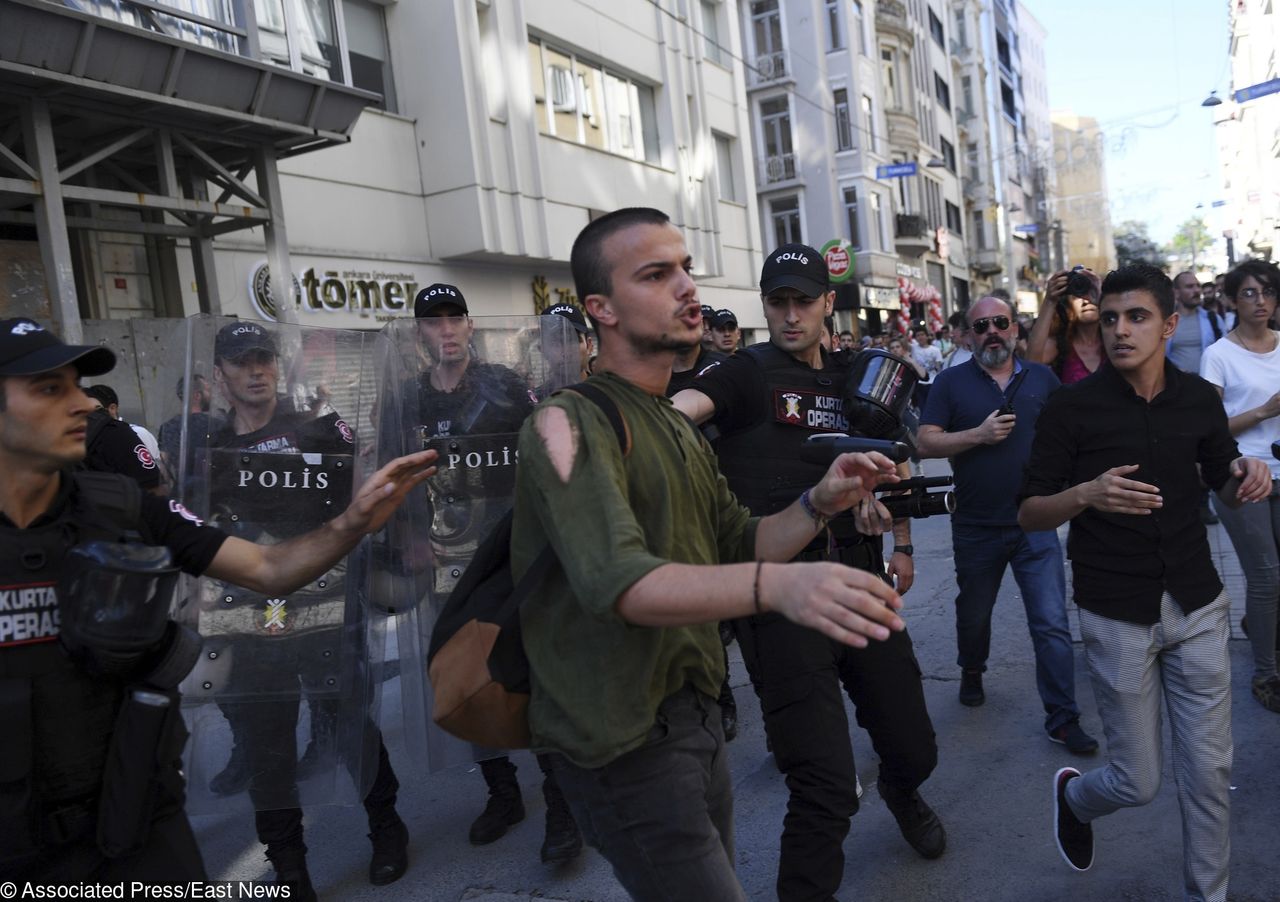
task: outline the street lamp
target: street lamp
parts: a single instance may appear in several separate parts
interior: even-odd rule
[[[1223,101],[1217,97],[1216,90],[1210,92],[1209,96],[1199,104],[1203,107],[1213,107],[1222,104]]]

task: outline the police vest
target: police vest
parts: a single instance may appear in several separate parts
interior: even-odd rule
[[[56,835],[56,815],[69,803],[90,802],[99,791],[108,748],[124,689],[122,681],[86,675],[73,663],[58,640],[59,624],[57,585],[64,556],[76,543],[93,540],[122,541],[127,528],[120,517],[87,500],[81,481],[128,481],[128,477],[112,474],[80,474],[60,517],[34,529],[6,530],[0,546],[0,686],[0,720],[7,734],[0,746],[0,871],[7,872],[6,864],[29,856],[41,845],[71,838]]]
[[[753,360],[762,368],[767,392],[762,414],[750,428],[720,436],[717,447],[720,468],[734,494],[755,515],[767,515],[784,509],[822,478],[829,465],[805,462],[800,456],[800,447],[808,436],[826,432],[848,432],[848,423],[843,411],[842,388],[848,365],[841,355],[828,355],[825,369],[811,369],[768,341],[736,352]],[[833,520],[832,529],[845,541],[854,541],[857,534],[850,517]]]

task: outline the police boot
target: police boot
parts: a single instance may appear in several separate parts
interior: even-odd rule
[[[541,861],[545,864],[556,864],[566,862],[575,858],[581,853],[583,846],[583,839],[565,799],[553,775],[547,773],[543,785],[543,792],[546,805],[546,815],[545,836],[540,853]]]
[[[216,796],[223,797],[237,794],[247,789],[252,777],[252,773],[243,743],[234,742],[228,763],[224,769],[210,779],[208,786],[210,791]]]
[[[508,828],[522,821],[526,816],[516,775],[516,767],[505,757],[481,761],[481,769],[488,787],[489,795],[486,807],[470,828],[469,840],[472,845],[484,845],[494,842],[506,833]]]
[[[408,849],[409,835],[407,827],[393,807],[385,812],[379,812],[377,816],[370,814],[370,831],[368,835],[373,849],[369,870],[369,880],[372,885],[379,886],[391,884],[404,875],[408,866]]]
[[[918,854],[927,859],[936,859],[942,855],[946,847],[946,832],[935,812],[924,801],[917,791],[904,792],[900,789],[889,785],[882,778],[877,785],[882,798],[897,822],[904,839]]]
[[[306,855],[307,847],[300,842],[284,845],[268,845],[266,855],[271,862],[276,872],[276,885],[290,888],[289,896],[290,902],[317,902],[317,896],[311,881],[306,863]]]

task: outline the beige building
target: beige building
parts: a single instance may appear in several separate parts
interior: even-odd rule
[[[1055,217],[1064,235],[1065,266],[1083,265],[1099,273],[1106,273],[1116,267],[1116,253],[1109,207],[1105,162],[1104,136],[1095,119],[1060,111],[1051,115],[1052,124],[1056,188],[1052,203]]]
[[[1224,206],[1207,211],[1206,219],[1216,239],[1220,235],[1230,239],[1230,248],[1236,260],[1248,257],[1275,259],[1280,230],[1280,95],[1255,96],[1245,89],[1275,80],[1280,74],[1276,56],[1280,41],[1280,17],[1269,0],[1241,0],[1231,5],[1231,97],[1215,109]]]

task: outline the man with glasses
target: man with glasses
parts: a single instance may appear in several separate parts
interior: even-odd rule
[[[921,457],[952,458],[958,505],[951,521],[957,582],[956,619],[961,704],[975,708],[985,701],[982,677],[989,656],[992,612],[1006,567],[1011,566],[1023,598],[1035,654],[1037,686],[1046,714],[1044,726],[1049,738],[1077,754],[1090,754],[1099,744],[1081,728],[1074,693],[1074,660],[1065,606],[1065,582],[1062,553],[1055,530],[1024,532],[1017,524],[1019,479],[1030,453],[1036,419],[1049,394],[1059,386],[1059,381],[1045,365],[1020,361],[1013,353],[1017,326],[1008,302],[988,295],[969,308],[967,328],[972,332],[974,356],[969,362],[944,370],[936,379],[922,417],[917,443]]]

